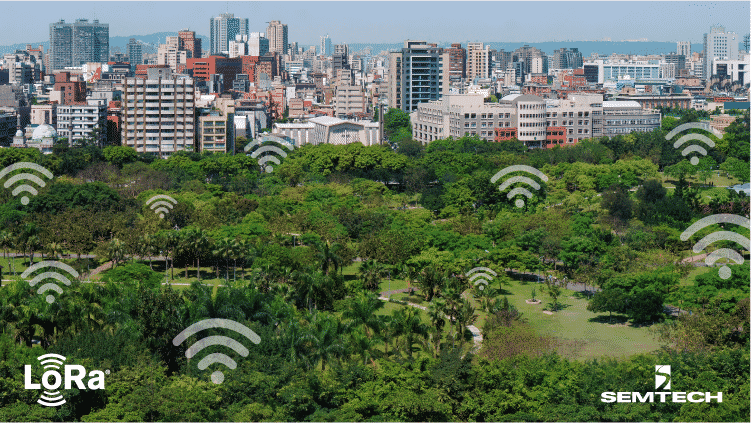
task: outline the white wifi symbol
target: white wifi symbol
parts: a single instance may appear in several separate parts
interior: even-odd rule
[[[493,279],[493,277],[497,276],[497,273],[490,269],[486,267],[477,267],[472,269],[465,274],[475,286],[479,285],[478,289],[483,290]]]
[[[62,405],[66,402],[62,395],[59,391],[49,391],[45,390],[38,401],[39,404],[51,407]],[[45,369],[50,369],[59,370],[64,363],[66,357],[56,354],[45,354],[38,357],[38,359]]]
[[[205,329],[218,328],[230,329],[243,335],[255,344],[259,344],[261,340],[257,334],[245,326],[237,322],[226,319],[212,318],[214,319],[206,319],[193,324],[184,330],[173,339],[173,345],[178,346],[189,337]],[[245,358],[249,353],[248,349],[236,340],[225,336],[208,336],[191,345],[186,351],[185,356],[190,359],[205,348],[214,345],[222,345],[230,348]],[[212,353],[205,356],[198,364],[198,369],[203,370],[215,363],[221,363],[231,369],[235,369],[237,365],[235,361],[224,353]],[[211,374],[211,379],[214,384],[221,384],[224,380],[224,374],[218,370]]]
[[[741,216],[729,214],[717,214],[703,218],[692,225],[681,234],[680,239],[686,241],[697,232],[713,224],[722,223],[730,223],[748,228],[750,227],[748,219]],[[693,253],[699,253],[706,247],[712,243],[719,240],[733,241],[739,244],[748,251],[751,243],[749,239],[737,233],[729,231],[717,231],[706,236],[696,243],[693,248]],[[727,248],[721,248],[707,255],[704,262],[711,267],[716,261],[722,258],[734,261],[739,264],[744,264],[744,259],[737,251]],[[729,267],[723,265],[718,272],[721,279],[727,279],[731,277],[732,273]]]
[[[506,175],[513,172],[526,172],[534,175],[546,182],[548,181],[548,177],[538,170],[532,167],[524,165],[512,165],[514,166],[509,166],[496,173],[491,179],[491,183],[495,183]],[[499,188],[501,192],[505,190],[514,183],[521,182],[526,183],[536,190],[540,190],[540,185],[534,180],[525,176],[513,176],[503,182]],[[507,198],[511,199],[513,197],[521,194],[529,198],[533,196],[532,192],[523,187],[516,187],[507,193]],[[515,201],[516,208],[520,208],[524,207],[525,203],[523,199],[520,198]]]
[[[281,138],[273,136],[265,136],[261,139],[252,141],[244,147],[244,151],[248,152],[254,148],[260,146],[264,143],[271,143],[271,142],[279,144],[291,151],[295,149],[294,145]],[[287,153],[280,148],[273,145],[265,145],[254,151],[251,155],[252,158],[256,158],[262,154],[268,152],[274,153],[284,158],[287,158]],[[278,165],[281,163],[279,159],[272,154],[262,156],[258,161],[259,165],[264,169],[266,173],[271,173],[274,167],[265,163],[272,162]]]
[[[1,179],[11,172],[22,169],[32,169],[42,174],[51,180],[54,176],[50,171],[43,167],[34,163],[26,162],[19,162],[4,168],[0,173],[0,179]],[[28,181],[33,182],[40,187],[45,187],[46,185],[44,181],[39,177],[31,173],[20,173],[11,177],[5,182],[4,187],[7,188],[19,181]],[[38,194],[38,191],[32,186],[28,184],[22,184],[13,189],[12,195],[15,196],[22,192],[27,192],[34,196]],[[28,196],[24,195],[21,199],[22,205],[27,205],[30,201]]]
[[[68,265],[57,261],[42,261],[31,266],[21,274],[21,278],[25,279],[38,270],[50,267],[57,268],[65,271],[77,279],[79,275],[77,271]],[[29,281],[29,285],[33,287],[45,279],[54,279],[70,287],[71,282],[68,278],[61,274],[53,271],[54,272],[45,272],[38,275]],[[64,291],[56,283],[48,282],[40,287],[36,293],[41,294],[46,291],[51,290],[55,291],[61,295]],[[55,297],[52,295],[47,295],[46,300],[50,304],[55,301]]]
[[[710,147],[714,147],[715,143],[711,139],[706,136],[701,134],[692,133],[681,136],[674,144],[674,148],[678,148],[687,142],[695,140],[703,142]],[[679,133],[689,129],[702,129],[708,131],[712,131],[711,127],[705,123],[692,122],[694,123],[685,123],[675,128],[666,135],[666,139],[670,140]],[[699,145],[689,145],[681,152],[684,157],[693,152],[697,152],[705,157],[708,151]],[[691,165],[696,165],[700,162],[698,156],[693,156],[690,160]],[[722,138],[722,133],[714,133],[718,138]]]
[[[163,219],[168,212],[174,207],[173,204],[177,204],[177,200],[167,195],[156,195],[147,200],[146,205],[150,204],[150,209],[154,210],[154,212],[159,214],[159,217]]]

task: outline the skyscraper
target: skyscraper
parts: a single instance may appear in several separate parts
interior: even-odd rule
[[[331,39],[330,39],[328,34],[326,35],[321,37],[320,54],[322,56],[323,56],[327,57],[332,55],[332,44]]]
[[[552,61],[549,66],[554,69],[578,69],[583,67],[583,58],[582,53],[578,51],[578,48],[573,48],[569,50],[565,47],[560,49],[554,50]]]
[[[708,80],[712,77],[713,62],[717,59],[734,60],[738,60],[738,45],[740,40],[735,32],[726,32],[724,27],[720,26],[714,26],[710,28],[710,33],[705,33],[703,50],[704,56],[704,78]]]
[[[189,31],[188,29],[184,29],[178,32],[179,41],[178,46],[179,50],[184,50],[190,52],[190,58],[201,58],[202,50],[202,41],[200,38],[196,38],[196,35],[194,31]]]
[[[232,13],[221,14],[217,17],[210,18],[210,54],[214,55],[229,51],[229,41],[234,40],[237,34],[246,35],[249,33],[248,26],[248,19],[244,18],[235,18]]]
[[[67,23],[63,20],[50,24],[50,45],[49,49],[50,61],[50,70],[57,70],[72,66],[79,66],[88,62],[107,62],[109,57],[109,24],[103,24],[96,20],[90,23],[87,19],[77,19],[73,24]]]
[[[266,35],[269,41],[269,51],[278,53],[282,55],[287,54],[288,48],[288,29],[286,24],[282,24],[279,20],[274,20],[269,22]]]
[[[129,62],[133,70],[136,65],[142,64],[142,46],[133,38],[131,38],[127,47],[127,53],[129,58]]]

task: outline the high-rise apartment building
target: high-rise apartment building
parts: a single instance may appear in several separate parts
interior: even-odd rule
[[[202,41],[200,38],[196,38],[196,33],[187,29],[184,29],[178,32],[179,41],[178,46],[179,50],[189,51],[189,58],[200,58],[202,54]]]
[[[90,62],[107,62],[109,57],[109,24],[100,23],[97,19],[90,23],[87,19],[78,19],[73,24],[67,23],[63,20],[50,24],[50,45],[49,49],[50,63],[50,71],[64,69],[65,67],[78,66]]]
[[[440,48],[422,41],[406,40],[401,51],[390,53],[389,72],[389,106],[409,112],[414,111],[421,103],[440,99],[443,95],[448,94],[450,85],[449,74],[449,66],[450,60],[449,53]]]
[[[269,44],[269,40],[266,38],[264,33],[254,32],[249,34],[248,41],[248,56],[262,56],[269,52],[270,49]]]
[[[127,47],[127,52],[129,60],[130,65],[134,70],[136,65],[142,64],[143,60],[142,57],[142,47],[140,43],[139,44],[135,38],[131,38]]]
[[[680,55],[684,55],[684,57],[689,57],[691,54],[691,45],[689,41],[678,41],[677,44],[677,49],[676,54]]]
[[[524,45],[513,52],[512,57],[513,62],[524,62],[524,74],[529,73],[548,73],[548,59],[546,54],[537,48],[526,45]]]
[[[269,51],[278,53],[282,55],[287,54],[288,50],[288,28],[286,24],[282,24],[281,21],[275,20],[269,22],[266,34],[269,41]]]
[[[237,34],[248,35],[248,19],[244,18],[235,18],[233,13],[221,14],[217,17],[210,18],[210,55],[218,54],[229,51],[229,42],[235,39]]]
[[[159,46],[157,54],[157,65],[168,65],[176,73],[178,66],[186,64],[191,52],[179,49],[179,36],[168,36],[166,39],[166,43]]]
[[[738,60],[738,45],[740,40],[735,32],[726,32],[725,28],[721,26],[714,26],[710,28],[710,32],[704,34],[704,45],[703,49],[704,65],[704,78],[708,80],[712,77],[713,64],[715,60]]]
[[[136,78],[127,78],[123,79],[121,140],[123,145],[131,146],[139,152],[157,154],[161,157],[166,157],[177,151],[193,151],[195,134],[194,103],[195,90],[193,80],[189,78],[154,78],[149,74],[148,79]]]
[[[67,138],[70,146],[77,145],[93,136],[96,136],[95,144],[102,147],[107,139],[107,108],[104,100],[91,100],[83,104],[59,105],[56,112],[57,124],[57,133],[60,138]]]
[[[326,57],[330,57],[333,53],[332,44],[331,39],[330,39],[328,34],[326,35],[321,37],[321,41],[320,50],[321,51],[320,55]]]
[[[490,54],[489,47],[479,42],[472,42],[467,44],[466,72],[466,76],[469,80],[473,80],[476,78],[489,78],[490,62]]]
[[[449,53],[449,76],[450,80],[460,80],[466,77],[466,51],[460,43],[453,43],[450,48],[445,50]]]
[[[347,44],[339,44],[334,46],[334,51],[332,57],[332,69],[335,75],[338,69],[349,69],[349,50]]]
[[[551,62],[549,66],[553,69],[578,69],[583,67],[583,57],[581,52],[576,48],[569,49],[565,48],[554,50],[554,54]]]

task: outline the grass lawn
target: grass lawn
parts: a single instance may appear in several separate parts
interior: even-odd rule
[[[607,313],[599,314],[586,310],[588,300],[582,298],[573,291],[563,289],[559,301],[565,307],[549,316],[542,311],[550,300],[545,294],[540,293],[540,286],[530,283],[522,285],[515,281],[511,285],[506,287],[509,302],[515,306],[538,332],[556,337],[561,341],[559,353],[570,358],[582,360],[606,356],[621,357],[653,351],[660,347],[658,341],[652,336],[647,327],[634,327],[623,324],[608,324]],[[524,300],[529,299],[533,285],[538,293],[536,297],[543,302],[538,305],[527,304]],[[479,302],[472,300],[480,316],[476,324],[481,329],[487,315],[479,309]],[[613,321],[618,322],[615,315]]]
[[[703,274],[708,273],[712,271],[716,271],[716,268],[708,267],[696,267],[684,278],[680,279],[679,284],[682,287],[694,286],[696,277]]]

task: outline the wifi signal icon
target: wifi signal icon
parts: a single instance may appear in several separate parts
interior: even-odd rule
[[[173,339],[173,345],[178,346],[181,344],[189,337],[205,329],[218,328],[230,329],[243,335],[255,344],[259,344],[261,340],[257,334],[245,326],[232,320],[214,318],[212,319],[206,319],[193,324],[184,330]],[[205,348],[214,345],[223,345],[230,348],[245,358],[249,353],[248,349],[236,340],[225,336],[208,336],[191,345],[186,351],[185,356],[190,359]],[[235,369],[237,365],[235,361],[224,353],[211,353],[198,362],[198,369],[203,370],[215,363],[221,363],[231,369]],[[218,370],[211,373],[211,379],[214,384],[221,384],[224,380],[224,374]]]
[[[469,271],[465,274],[475,286],[478,286],[478,289],[483,290],[493,279],[493,277],[497,276],[497,273],[490,269],[486,267],[475,267]]]
[[[748,228],[750,227],[749,220],[741,216],[729,214],[717,214],[703,218],[692,225],[681,234],[680,239],[684,242],[699,231],[713,224],[724,223],[730,223]],[[724,240],[736,242],[748,251],[750,248],[751,241],[747,238],[737,233],[729,231],[717,231],[706,236],[696,243],[693,248],[693,253],[699,253],[709,245],[716,241]],[[722,258],[734,261],[738,264],[743,264],[744,259],[737,251],[727,248],[721,248],[707,255],[705,259],[705,263],[710,266]],[[719,270],[719,276],[723,279],[727,279],[731,277],[732,273],[730,269],[727,265],[723,265]]]
[[[513,172],[526,172],[536,176],[547,183],[548,177],[538,170],[532,167],[524,165],[512,165],[514,166],[509,166],[498,172],[491,178],[491,183],[495,183],[506,175]],[[534,180],[525,176],[513,176],[504,181],[499,188],[501,192],[505,190],[510,186],[518,182],[522,182],[530,186],[536,190],[540,190],[540,185]],[[530,198],[533,196],[532,192],[523,187],[516,187],[507,193],[507,198],[510,199],[520,194]],[[520,208],[524,207],[525,203],[523,199],[519,198],[515,201],[516,208]]]
[[[43,167],[34,163],[26,162],[19,162],[6,167],[0,172],[0,180],[8,174],[17,170],[26,169],[31,169],[40,173],[50,179],[52,179],[53,175],[50,171]],[[20,173],[11,177],[4,183],[4,187],[8,188],[19,181],[27,181],[32,182],[41,187],[45,187],[46,185],[44,181],[39,177],[31,173]],[[26,184],[22,184],[13,189],[12,195],[15,196],[22,192],[27,192],[34,196],[38,194],[38,191],[32,185]],[[26,205],[30,202],[28,195],[24,195],[21,199],[21,204]]]
[[[670,140],[679,133],[691,129],[702,129],[708,131],[712,131],[718,138],[722,138],[722,134],[713,132],[711,127],[708,124],[704,123],[693,122],[680,125],[675,128],[666,135],[666,140]],[[694,140],[703,142],[710,147],[714,147],[715,143],[705,135],[694,133],[684,135],[674,142],[674,148],[678,148],[686,143]],[[693,144],[686,147],[682,152],[684,157],[693,152],[696,152],[704,156],[707,156],[707,150],[700,145]],[[698,156],[693,156],[690,160],[691,165],[696,165],[700,162]]]
[[[63,397],[61,392],[57,391],[50,391],[44,390],[40,398],[37,402],[42,405],[52,407],[58,406],[67,402]],[[45,369],[59,370],[64,363],[66,357],[56,354],[45,354],[38,357],[38,359]]]
[[[146,205],[150,204],[150,209],[154,210],[154,212],[159,214],[159,217],[163,219],[169,212],[174,206],[174,204],[177,204],[177,200],[167,195],[155,195],[146,201]]]
[[[68,265],[57,261],[42,261],[31,266],[21,274],[21,278],[25,279],[38,270],[50,267],[62,270],[77,278],[79,277],[78,272]],[[65,276],[58,272],[50,271],[39,274],[28,282],[31,287],[33,287],[43,280],[50,279],[54,279],[61,282],[67,286],[71,286],[71,281]],[[55,291],[59,294],[63,294],[63,290],[56,283],[48,282],[40,287],[36,293],[41,294],[49,290]],[[51,304],[55,301],[55,297],[51,294],[46,296],[46,301]]]
[[[265,136],[260,139],[258,139],[251,142],[244,147],[244,151],[248,152],[264,143],[268,143],[273,142],[281,145],[291,151],[295,149],[294,145],[281,138],[273,136]],[[254,151],[251,155],[252,158],[256,158],[264,153],[271,152],[285,158],[287,157],[287,153],[280,148],[272,145],[265,145]],[[259,165],[263,167],[266,173],[271,173],[274,167],[270,165],[266,165],[269,161],[278,165],[281,163],[279,159],[272,154],[262,156],[258,161]]]

